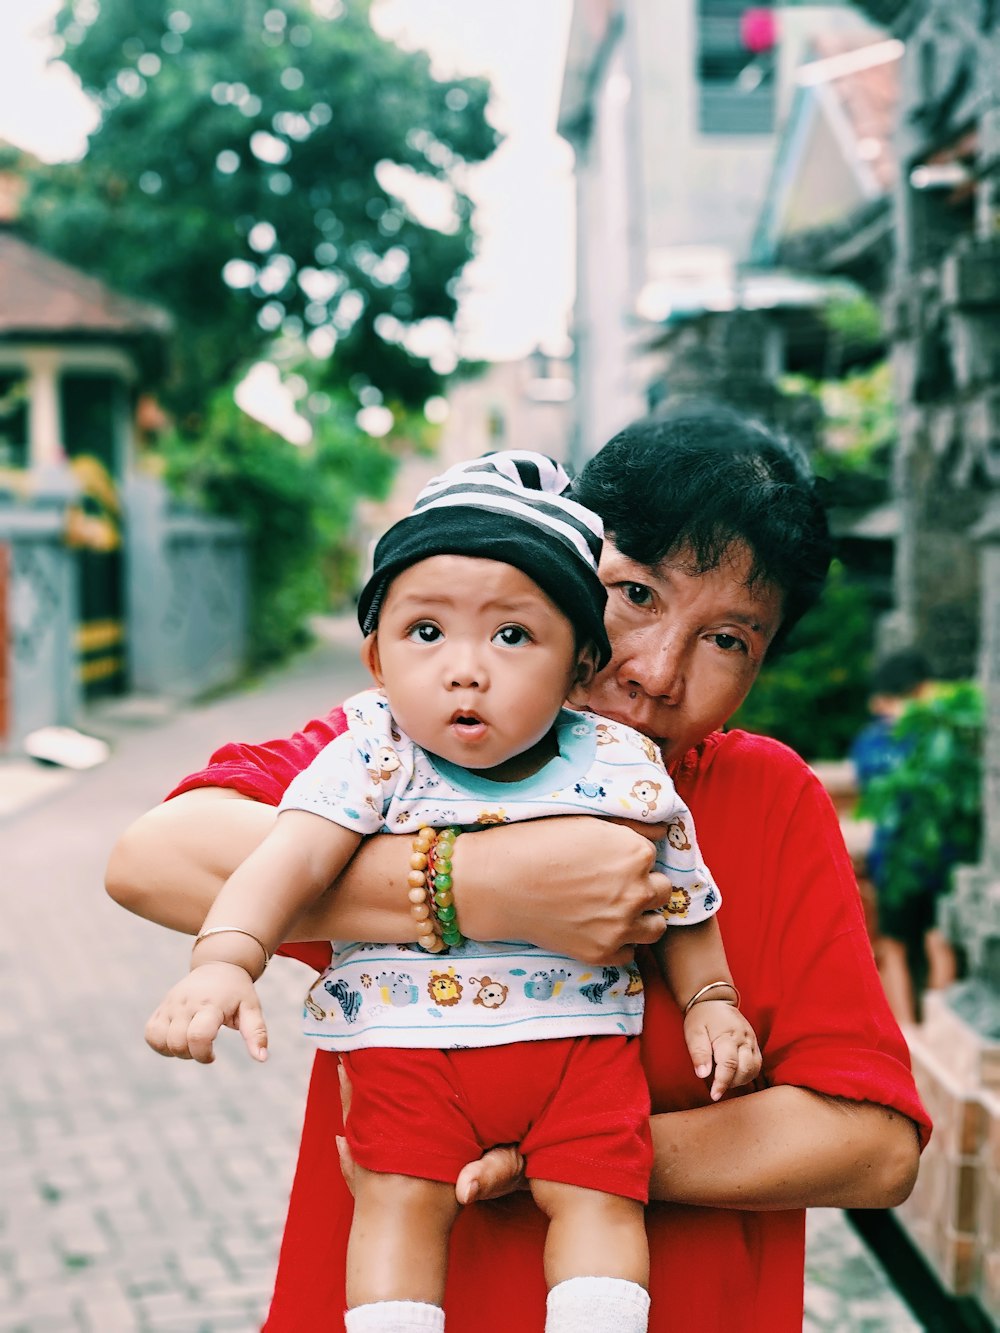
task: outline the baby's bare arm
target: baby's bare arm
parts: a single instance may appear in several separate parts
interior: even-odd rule
[[[266,1058],[267,1029],[253,983],[262,973],[270,955],[285,937],[292,922],[337,877],[360,842],[359,834],[316,815],[292,810],[280,815],[265,838],[233,872],[212,904],[193,948],[189,974],[169,990],[147,1023],[146,1042],[159,1053],[210,1063],[214,1057],[214,1040],[223,1025],[238,1029],[254,1059]]]
[[[695,924],[670,926],[655,951],[665,980],[684,1015],[685,1038],[697,1077],[707,1078],[714,1073],[710,1096],[716,1102],[729,1088],[751,1083],[761,1071],[761,1055],[753,1028],[738,1008],[739,994],[733,982],[716,916]]]

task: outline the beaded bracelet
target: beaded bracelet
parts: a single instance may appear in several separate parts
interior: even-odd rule
[[[410,862],[410,868],[407,879],[411,914],[417,925],[417,944],[427,952],[438,953],[446,947],[440,937],[428,900],[428,875],[430,853],[436,842],[437,834],[432,828],[421,827],[413,841]]]
[[[453,827],[447,827],[439,831],[430,855],[430,887],[432,891],[429,901],[430,909],[440,928],[441,937],[446,947],[457,947],[465,942],[457,923],[457,910],[454,903],[452,869],[452,857],[459,830]]]
[[[417,944],[427,952],[437,953],[464,943],[464,938],[458,928],[453,894],[452,853],[459,830],[451,827],[438,831],[422,826],[413,841],[408,878],[410,909],[418,928]]]

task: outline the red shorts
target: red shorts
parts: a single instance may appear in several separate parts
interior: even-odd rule
[[[525,1158],[527,1177],[579,1186],[647,1202],[652,1158],[649,1091],[639,1058],[639,1038],[600,1036],[533,1041],[488,1048],[453,1050],[373,1048],[340,1054],[354,1090],[345,1134],[356,1162],[370,1170],[454,1183],[461,1168],[495,1144],[518,1143]]]

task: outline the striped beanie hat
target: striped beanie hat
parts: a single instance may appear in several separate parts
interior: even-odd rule
[[[568,497],[569,477],[553,459],[530,451],[505,451],[457,464],[429,483],[419,494],[411,513],[388,530],[375,547],[372,573],[358,599],[358,620],[365,635],[373,631],[390,582],[405,569],[434,555],[456,554],[493,560],[515,566],[533,580],[574,625],[580,642],[594,644],[600,669],[611,657],[604,622],[606,594],[596,572],[604,534],[600,517]]]

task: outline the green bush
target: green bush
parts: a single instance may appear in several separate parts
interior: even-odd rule
[[[881,891],[889,904],[900,905],[933,887],[947,888],[953,866],[978,860],[982,821],[981,811],[982,753],[984,710],[981,692],[976,685],[965,682],[939,687],[932,697],[909,703],[893,731],[907,752],[893,771],[872,780],[859,805],[859,814],[876,821],[887,835]]]
[[[248,533],[251,571],[250,666],[256,668],[281,659],[308,641],[308,615],[328,608],[346,595],[353,575],[348,534],[357,500],[363,496],[384,497],[397,464],[390,448],[359,431],[348,408],[335,402],[316,424],[314,440],[308,447],[295,446],[242,412],[227,389],[210,403],[203,429],[195,439],[173,432],[162,441],[166,480],[172,491],[187,503],[240,520]]]
[[[746,702],[732,719],[732,726],[779,738],[809,760],[842,757],[867,717],[873,617],[867,592],[847,576],[842,566],[835,561],[822,600],[794,629],[784,651],[772,662],[766,663]]]

